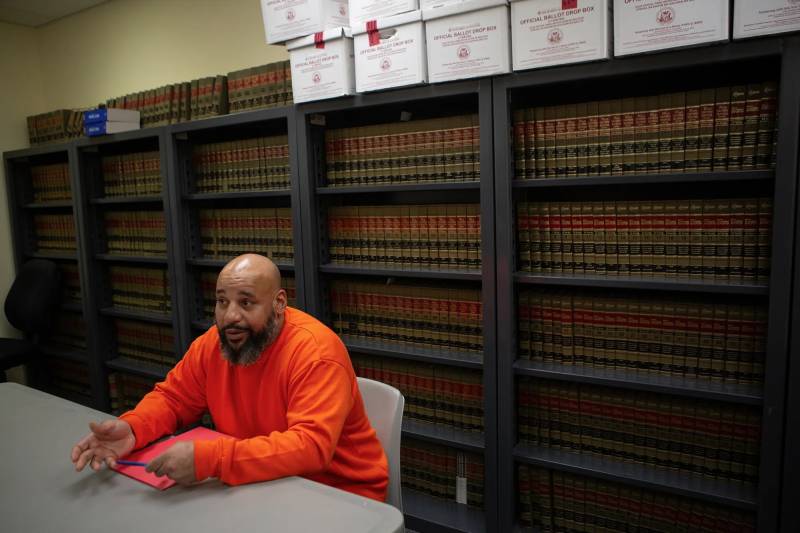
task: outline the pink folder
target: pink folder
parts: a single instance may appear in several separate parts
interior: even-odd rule
[[[216,440],[217,438],[229,436],[203,427],[198,427],[183,433],[153,444],[130,454],[122,459],[148,463],[153,459],[163,453],[174,444],[181,441]],[[160,490],[164,490],[177,483],[167,477],[158,477],[154,474],[146,471],[144,467],[135,466],[116,465],[116,471]]]

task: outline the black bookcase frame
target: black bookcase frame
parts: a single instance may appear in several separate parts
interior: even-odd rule
[[[87,318],[88,284],[81,259],[85,245],[85,236],[81,231],[81,181],[73,165],[76,157],[74,142],[38,146],[27,149],[11,151],[3,153],[10,226],[13,246],[13,257],[16,272],[28,259],[37,258],[74,262],[79,271],[80,281],[81,304],[61,302],[62,311],[79,313],[86,322],[87,332],[91,331]],[[34,230],[32,226],[32,216],[34,212],[39,213],[53,212],[62,213],[68,210],[72,216],[75,227],[76,252],[40,252],[32,249]],[[68,167],[72,200],[33,203],[30,197],[30,167],[36,164],[66,163]],[[90,398],[61,390],[56,392],[78,403],[96,405],[102,401],[102,391],[97,387],[96,378],[98,364],[91,355],[96,351],[89,335],[86,350],[60,349],[45,346],[41,348],[42,355],[63,359],[87,365],[92,393]],[[47,389],[46,383],[38,365],[33,361],[28,365],[30,383]]]
[[[482,437],[432,429],[409,421],[404,422],[402,435],[484,454],[484,512],[453,503],[443,502],[419,493],[404,491],[403,499],[406,524],[409,528],[424,531],[491,531],[495,529],[497,484],[496,469],[496,401],[495,350],[494,193],[492,138],[491,80],[486,79],[389,91],[305,104],[298,107],[297,128],[302,180],[302,211],[305,240],[307,303],[309,312],[324,320],[327,312],[326,280],[336,276],[359,276],[365,279],[410,278],[429,282],[444,279],[463,284],[479,284],[482,290],[484,347],[483,359],[466,354],[462,357],[448,358],[418,350],[348,343],[350,350],[381,357],[409,359],[483,370],[485,431]],[[321,264],[326,253],[326,205],[342,198],[360,203],[451,202],[468,198],[481,202],[481,248],[482,266],[480,271],[443,271],[376,268]],[[480,128],[480,182],[399,184],[350,187],[325,187],[325,128],[357,124],[361,125],[400,120],[400,111],[429,113],[438,107],[440,115],[477,112]],[[451,108],[454,102],[467,102],[472,107]]]
[[[296,138],[296,112],[294,106],[240,113],[173,125],[168,129],[168,164],[173,173],[170,191],[170,222],[181,245],[174,248],[171,260],[176,266],[177,280],[175,291],[178,295],[181,312],[181,350],[187,349],[193,339],[211,325],[212,321],[202,317],[202,310],[195,276],[201,268],[221,269],[227,261],[200,258],[199,232],[194,229],[198,206],[209,206],[221,203],[237,205],[244,201],[250,206],[283,204],[292,208],[294,259],[292,264],[279,264],[281,272],[294,274],[297,306],[302,309],[306,307],[306,291],[304,281],[305,268],[301,218],[301,191]],[[286,133],[289,145],[290,189],[277,191],[204,193],[193,193],[194,173],[191,159],[193,145],[198,144]]]
[[[86,243],[82,257],[82,271],[91,282],[87,288],[87,324],[91,332],[91,341],[94,345],[94,359],[99,368],[93,373],[93,380],[97,380],[97,408],[106,411],[110,409],[108,374],[113,371],[120,371],[149,378],[162,378],[166,373],[166,367],[118,358],[116,350],[116,341],[112,329],[112,319],[117,318],[130,319],[140,322],[171,326],[173,333],[173,349],[175,363],[182,357],[179,331],[178,302],[175,292],[171,293],[171,313],[167,315],[112,307],[111,288],[108,272],[110,265],[147,266],[165,267],[171,284],[176,280],[175,263],[169,259],[175,238],[168,217],[169,211],[168,192],[171,182],[166,152],[167,142],[165,128],[150,128],[94,138],[83,138],[75,141],[75,168],[81,182],[80,227]],[[128,255],[108,254],[102,213],[119,209],[159,211],[164,213],[167,249],[164,256]],[[161,195],[104,196],[101,160],[104,155],[119,155],[144,151],[158,151],[161,177]]]
[[[482,284],[484,307],[484,358],[455,358],[445,362],[434,354],[368,346],[370,354],[481,369],[484,376],[485,431],[483,438],[443,434],[407,423],[404,434],[485,455],[485,513],[451,509],[410,493],[405,499],[408,527],[426,531],[511,531],[515,526],[514,463],[518,461],[756,510],[759,531],[797,531],[800,523],[794,504],[800,494],[800,457],[795,450],[800,440],[799,366],[789,356],[800,351],[797,332],[800,328],[800,250],[795,241],[800,233],[798,178],[800,159],[800,36],[761,39],[513,74],[489,80],[467,81],[377,93],[282,108],[247,112],[169,126],[7,152],[3,154],[15,266],[35,256],[77,263],[81,279],[81,304],[64,304],[64,310],[82,313],[87,325],[87,351],[46,354],[89,365],[93,407],[108,410],[108,370],[118,370],[160,379],[164,372],[107,360],[110,331],[102,326],[109,316],[132,316],[136,313],[101,310],[104,293],[98,272],[113,258],[99,252],[94,219],[98,210],[159,201],[167,216],[168,250],[166,258],[128,257],[122,263],[167,265],[172,283],[172,322],[178,359],[198,331],[210,324],[198,319],[190,270],[200,267],[217,268],[224,262],[193,259],[189,246],[191,211],[199,204],[218,201],[274,202],[283,192],[192,195],[188,191],[187,149],[193,138],[243,138],[242,130],[256,131],[258,124],[285,121],[290,144],[291,192],[295,250],[294,272],[299,306],[318,316],[324,316],[323,282],[334,276],[405,277]],[[642,90],[662,73],[763,61],[779,64],[780,84],[778,153],[776,170],[720,173],[612,176],[514,181],[510,114],[522,92],[529,103],[555,86],[610,87],[614,79],[641,77],[634,85]],[[771,188],[775,197],[770,284],[719,284],[696,281],[533,275],[515,271],[513,201],[516,192],[531,195],[621,187],[699,187],[707,190],[715,185]],[[696,293],[764,301],[769,303],[767,374],[762,388],[694,383],[665,377],[638,377],[612,372],[572,372],[516,360],[514,297],[517,287],[548,285],[655,291],[665,294]],[[524,376],[588,383],[763,407],[760,483],[757,493],[716,482],[690,483],[684,478],[590,460],[580,461],[568,454],[515,446],[514,378]],[[322,127],[315,125],[317,115],[366,112],[370,110],[468,96],[477,97],[481,128],[481,183],[327,188],[317,187],[324,158]],[[320,264],[324,233],[318,208],[329,197],[379,196],[389,203],[451,194],[479,194],[482,211],[482,272],[420,272]],[[162,165],[161,197],[99,200],[92,196],[87,161],[106,147],[131,145],[156,138]],[[41,253],[31,251],[30,212],[66,211],[71,206],[76,228],[76,253]],[[35,204],[22,197],[27,166],[56,161],[69,163],[73,201]]]
[[[798,107],[800,95],[800,38],[793,37],[732,43],[691,50],[683,50],[509,75],[494,79],[494,111],[497,219],[498,346],[499,480],[499,531],[509,531],[516,527],[515,462],[530,463],[554,469],[680,494],[757,511],[758,531],[778,531],[779,498],[774,497],[781,483],[784,421],[785,377],[788,349],[792,254],[797,188]],[[634,94],[638,91],[669,92],[658,84],[669,73],[722,69],[727,65],[763,62],[780,64],[778,164],[774,171],[724,173],[603,176],[515,181],[511,131],[511,111],[521,98],[529,105],[541,94],[545,100],[540,104],[567,103],[570,97],[553,94],[561,88],[569,88],[572,98],[596,98],[597,88],[607,91],[598,98],[615,96],[614,91]],[[737,182],[756,183],[763,180],[773,181],[774,200],[772,268],[769,285],[749,284],[738,285],[620,277],[597,277],[538,275],[515,272],[514,197],[522,190],[535,197],[559,189],[565,196],[587,187],[597,192],[612,188],[667,186],[692,191],[690,187],[713,188],[715,183],[735,188]],[[684,380],[657,377],[649,378],[614,372],[592,372],[516,360],[515,292],[520,285],[586,286],[640,290],[725,294],[767,299],[769,308],[766,374],[762,390],[736,386],[703,385]],[[714,480],[693,480],[684,476],[557,451],[516,445],[515,378],[523,375],[666,393],[697,398],[763,406],[760,472],[760,482],[757,492]],[[726,83],[707,76],[704,83],[709,87]],[[586,89],[581,97],[576,89]],[[685,80],[687,86],[697,81]]]

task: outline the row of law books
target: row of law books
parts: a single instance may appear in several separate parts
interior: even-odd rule
[[[692,378],[698,380],[758,384],[762,384],[766,351],[767,307],[758,303],[743,304],[690,297],[685,298],[618,295],[575,290],[555,290],[521,290],[518,297],[518,357],[527,360],[603,370],[622,369],[639,373]]]
[[[293,99],[290,61],[286,60],[227,73],[227,81],[228,109],[230,113],[246,110],[277,107],[292,105]]]
[[[401,476],[403,488],[419,492],[443,500],[462,504],[480,509],[484,508],[484,485],[485,473],[483,457],[474,453],[458,450],[448,447],[404,437],[401,447]]]
[[[87,349],[87,326],[82,314],[78,313],[62,311],[56,315],[55,322],[50,333],[43,342],[49,347],[83,350]]]
[[[755,533],[756,516],[752,512],[695,499],[618,483],[600,478],[593,478],[525,464],[517,464],[517,515],[520,525],[542,532],[603,531],[637,531],[657,533],[673,533],[677,531],[716,533]]]
[[[353,353],[351,357],[354,370],[358,376],[383,382],[397,388],[405,398],[404,418],[455,430],[476,433],[481,433],[484,428],[484,418],[482,374],[478,371],[456,367],[451,367],[420,362],[386,358]]]
[[[357,186],[395,183],[446,182],[478,181],[480,177],[480,140],[478,114],[472,114],[431,119],[417,120],[327,130],[325,134],[326,166],[326,179],[328,187]]]
[[[74,219],[71,214],[38,214],[33,216],[33,224],[35,236],[35,249],[41,251],[73,251],[77,249]]]
[[[156,151],[147,151],[134,153],[106,156],[102,158],[101,165],[104,196],[108,197],[125,196],[160,195],[162,190],[162,178],[160,166],[160,153]]]
[[[766,169],[774,166],[776,134],[777,82],[767,82],[652,95],[518,109],[513,114],[515,178],[520,179],[555,178],[597,175],[697,172]]]
[[[55,357],[43,357],[43,364],[46,377],[46,381],[53,393],[65,392],[71,395],[77,394],[84,397],[88,400],[91,396],[91,388],[89,374],[89,370],[86,364]]]
[[[57,110],[27,117],[27,127],[30,146],[59,142],[64,142],[79,137],[83,135],[83,111],[79,110]]]
[[[260,137],[224,142],[196,145],[193,149],[192,158],[195,180],[195,191],[199,193],[220,192],[233,192],[263,190],[288,189],[290,185],[290,172],[288,138],[285,134],[276,136]]]
[[[115,307],[154,312],[166,314],[171,311],[171,293],[167,268],[132,267],[111,265],[109,269],[109,282],[111,290],[111,303]]]
[[[226,114],[228,110],[227,79],[222,74],[193,80],[189,82],[180,82],[119,97],[110,98],[106,102],[106,107],[141,111],[141,127],[151,127],[160,126]]]
[[[521,443],[660,469],[683,472],[696,476],[750,485],[758,483],[761,414],[758,407],[679,397],[647,392],[626,390],[576,383],[568,383],[520,377],[517,389],[517,406],[518,438]]]
[[[116,344],[116,355],[127,359],[170,368],[175,365],[175,348],[173,332],[170,326],[159,325],[123,319],[113,319],[113,326]]]
[[[103,213],[105,235],[108,253],[126,255],[132,254],[154,256],[166,254],[166,231],[164,213],[157,211],[108,211]]]
[[[274,261],[281,263],[291,263],[294,257],[294,249],[291,208],[233,208],[229,209],[199,209],[199,220],[200,234],[203,256],[207,258],[226,258],[249,252],[258,253],[268,256]]]
[[[202,297],[204,316],[210,318],[214,319],[216,303],[216,286],[218,275],[218,271],[202,271],[199,278],[200,290]],[[297,304],[296,293],[296,282],[293,276],[282,274],[281,279],[282,288],[286,291],[287,297],[288,305],[295,308]]]
[[[62,302],[68,302],[77,303],[82,300],[80,281],[80,276],[78,266],[75,262],[58,262],[57,264],[61,275],[62,287]]]
[[[387,284],[333,280],[330,285],[330,314],[334,331],[347,339],[388,344],[396,347],[415,348],[432,351],[445,355],[452,352],[483,354],[482,312],[481,291],[477,289],[420,286],[404,283]]]
[[[481,214],[479,204],[433,204],[427,205],[364,206],[331,206],[327,214],[329,259],[332,264],[366,264],[370,266],[467,270],[481,268]]]
[[[153,390],[155,384],[158,380],[153,379],[120,372],[113,372],[108,375],[108,382],[111,411],[113,415],[118,416],[134,408],[145,395]]]
[[[30,173],[33,201],[36,202],[44,202],[64,200],[71,200],[72,196],[68,163],[56,163],[45,165],[35,165],[30,168]]]
[[[731,282],[766,282],[769,276],[771,251],[772,198],[742,198],[614,201],[520,202],[516,205],[517,251],[520,269],[529,272],[601,275],[679,277]]]

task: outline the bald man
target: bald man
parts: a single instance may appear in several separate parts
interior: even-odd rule
[[[219,274],[216,289],[215,325],[197,339],[164,380],[132,410],[115,419],[90,424],[90,432],[74,446],[70,458],[79,472],[87,465],[97,471],[104,465],[112,467],[130,452],[198,420],[205,411],[209,411],[218,431],[231,437],[211,441],[179,442],[148,464],[146,470],[187,485],[213,476],[231,485],[298,475],[384,502],[388,483],[388,462],[368,419],[346,349],[334,332],[309,315],[287,306],[287,294],[281,287],[279,270],[269,259],[252,253],[234,258]]]

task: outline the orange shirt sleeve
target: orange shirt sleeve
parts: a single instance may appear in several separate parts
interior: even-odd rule
[[[327,360],[314,360],[289,378],[287,417],[288,430],[246,439],[221,439],[195,442],[195,464],[196,478],[200,480],[210,477],[219,477],[223,482],[233,485],[258,481],[264,481],[294,475],[308,475],[323,471],[330,463],[346,419],[353,405],[352,381],[343,367],[338,362]]]
[[[136,439],[135,449],[141,448],[162,436],[173,433],[178,429],[198,420],[206,408],[205,381],[205,370],[200,360],[199,338],[190,348],[185,355],[169,373],[164,381],[157,384],[153,391],[144,396],[136,408],[121,415],[120,418],[130,424]]]

